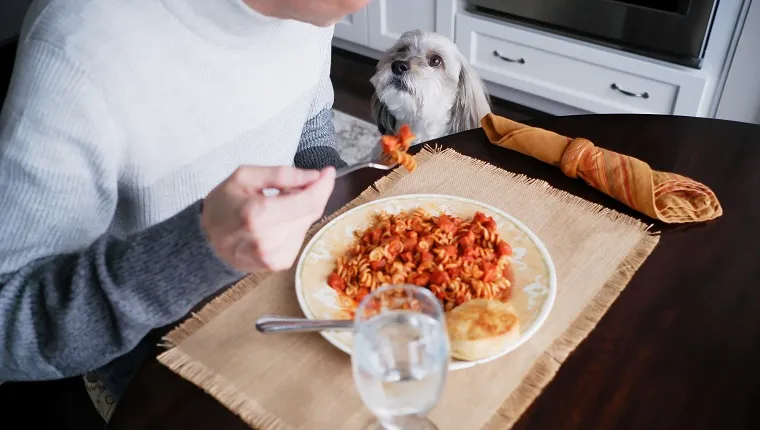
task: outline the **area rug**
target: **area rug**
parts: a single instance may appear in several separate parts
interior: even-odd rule
[[[336,131],[337,147],[339,153],[344,161],[351,164],[366,160],[369,156],[372,149],[378,142],[380,135],[375,125],[363,120],[334,109],[334,123]]]

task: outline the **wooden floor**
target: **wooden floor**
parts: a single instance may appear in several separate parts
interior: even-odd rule
[[[367,121],[373,122],[370,109],[370,100],[373,92],[373,88],[369,81],[374,71],[376,61],[338,48],[333,48],[332,66],[331,75],[335,93],[334,108]],[[524,121],[529,119],[547,115],[548,114],[503,100],[492,97],[493,110],[495,114],[505,116],[517,121]]]

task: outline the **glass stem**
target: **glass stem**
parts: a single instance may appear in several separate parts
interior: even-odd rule
[[[403,416],[399,416],[381,420],[380,423],[384,430],[404,430],[404,425],[403,427],[404,421]]]
[[[421,425],[421,423],[428,423],[428,420],[424,414],[412,414],[408,415],[405,415],[390,417],[384,420],[380,420],[380,424],[384,430],[411,430],[415,429]],[[427,427],[419,427],[423,429]]]

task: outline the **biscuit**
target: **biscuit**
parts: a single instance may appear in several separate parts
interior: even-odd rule
[[[487,299],[475,299],[458,306],[446,314],[446,323],[450,341],[451,355],[454,358],[467,361],[473,361],[483,359],[497,354],[518,341],[520,337],[520,329],[519,318],[513,306],[509,303]]]

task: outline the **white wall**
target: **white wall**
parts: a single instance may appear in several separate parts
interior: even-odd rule
[[[733,58],[723,92],[718,107],[716,118],[760,124],[760,0],[752,0],[743,27]]]

